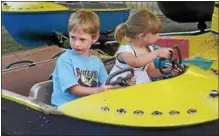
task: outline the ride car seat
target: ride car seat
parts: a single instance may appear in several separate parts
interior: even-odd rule
[[[53,89],[53,84],[52,80],[48,80],[48,81],[41,82],[34,85],[33,85],[31,89],[30,88],[29,97],[30,97],[41,102],[46,104],[51,105],[51,97]]]

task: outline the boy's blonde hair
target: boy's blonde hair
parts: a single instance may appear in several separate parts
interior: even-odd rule
[[[73,30],[74,31],[76,29],[81,29],[83,32],[88,33],[92,35],[97,35],[99,34],[100,26],[99,19],[98,15],[90,10],[86,9],[80,9],[73,13],[72,14],[70,17],[68,25],[68,30],[69,32]]]
[[[127,21],[125,22],[127,23],[123,23],[117,26],[115,32],[114,36],[116,40],[120,42],[120,44],[123,40],[124,42],[124,38],[135,38],[136,36],[137,35],[144,32],[148,33],[150,32],[154,34],[158,33],[159,32],[161,28],[161,24],[159,18],[157,18],[154,14],[150,12],[145,9],[142,9],[138,11],[134,13],[133,13],[129,16]]]

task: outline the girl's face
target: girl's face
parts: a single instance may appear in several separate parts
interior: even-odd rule
[[[138,40],[143,41],[141,42],[145,44],[146,43],[148,45],[154,44],[157,40],[158,39],[158,35],[157,34],[147,33],[142,33],[138,36],[141,38]]]
[[[76,30],[72,30],[69,32],[70,44],[71,47],[74,51],[83,56],[89,56],[89,52],[88,52],[92,44],[92,43],[96,42],[96,41],[98,38],[98,36],[95,36],[95,37],[88,33],[86,33],[79,29],[74,29]]]
[[[157,34],[147,33],[145,36],[144,40],[146,41],[144,42],[148,42],[146,43],[150,45],[153,44],[157,41],[158,37],[158,35]]]

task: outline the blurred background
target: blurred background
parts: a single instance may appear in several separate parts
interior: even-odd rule
[[[159,8],[157,4],[157,2],[139,2],[141,1],[135,2],[121,2],[113,1],[116,3],[125,3],[127,6],[132,7],[133,7],[131,11],[132,12],[136,10],[137,9],[146,8],[152,12],[160,18],[162,23],[162,28],[161,33],[167,32],[171,32],[188,31],[197,30],[197,23],[180,23],[172,21],[163,15]],[[5,29],[3,25],[1,28],[1,43],[2,55],[3,55],[14,52],[30,49],[30,47],[26,47],[21,45],[14,40],[8,33],[6,29]],[[210,24],[210,22],[207,22],[207,28],[209,28]]]

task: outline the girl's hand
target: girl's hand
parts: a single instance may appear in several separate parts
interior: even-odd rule
[[[163,70],[166,72],[167,72],[171,70],[171,71],[171,75],[174,77],[180,75],[180,73],[183,71],[179,68],[176,69],[170,70],[172,69],[172,66],[169,66]]]
[[[170,51],[174,51],[173,50],[172,48],[160,48],[154,51],[157,51],[157,56],[161,58],[168,58],[170,55]]]
[[[180,75],[181,72],[182,74],[182,70],[179,68],[175,69],[174,68],[171,72],[172,76],[174,77]]]

